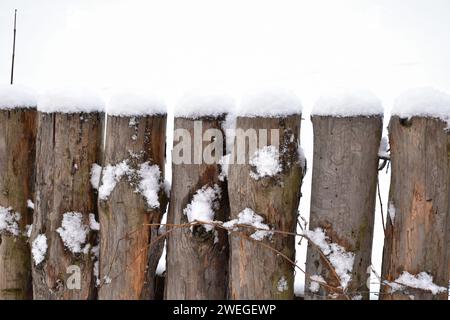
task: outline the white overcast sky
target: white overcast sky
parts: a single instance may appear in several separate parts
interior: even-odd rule
[[[450,0],[292,0],[223,0],[161,0],[157,1],[117,0],[0,0],[0,83],[8,83],[9,79],[12,35],[13,9],[19,9],[17,43],[16,82],[34,87],[39,90],[65,85],[85,85],[108,91],[123,87],[140,87],[160,93],[170,102],[186,90],[204,88],[221,88],[234,94],[258,85],[281,85],[294,89],[308,108],[320,92],[337,87],[368,87],[381,97],[389,107],[391,99],[407,88],[428,85],[450,91]]]
[[[368,88],[382,99],[385,107],[389,109],[394,98],[407,89],[420,86],[433,86],[450,93],[450,0],[249,0],[161,0],[157,1],[121,0],[0,0],[0,84],[9,83],[12,37],[13,11],[18,8],[18,26],[15,82],[33,87],[39,91],[67,85],[92,87],[100,90],[106,95],[122,88],[144,89],[164,97],[170,108],[180,95],[189,90],[205,91],[221,89],[235,95],[258,86],[283,86],[293,90],[300,96],[306,110],[302,127],[302,144],[310,164],[312,159],[312,130],[308,115],[308,111],[321,92],[342,88]],[[380,217],[377,210],[373,257],[373,263],[380,272],[383,235]],[[311,177],[310,169],[304,179],[300,209],[301,214],[308,218]],[[380,180],[384,202],[386,202],[390,175],[382,175]],[[296,252],[298,261],[304,262],[305,246]],[[168,121],[168,140],[171,141],[172,121]],[[300,274],[296,279],[297,286],[302,286],[303,279]],[[166,169],[170,180],[170,162]]]

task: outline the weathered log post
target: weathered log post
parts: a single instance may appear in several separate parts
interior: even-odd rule
[[[305,233],[309,238],[306,266],[305,299],[369,299],[368,276],[367,272],[371,264],[371,259],[379,157],[378,153],[382,134],[383,110],[380,101],[369,93],[356,93],[340,93],[320,98],[316,104],[312,113],[312,119],[314,135],[314,147],[309,232]]]
[[[391,154],[391,181],[385,242],[383,256],[382,277],[383,283],[380,294],[380,299],[447,299],[448,275],[448,264],[447,247],[449,215],[449,158],[448,121],[450,117],[450,96],[432,89],[411,90],[398,98],[393,109],[389,127]]]
[[[0,300],[11,299],[28,299],[32,297],[31,282],[31,274],[30,251],[27,241],[26,227],[32,223],[32,210],[29,206],[32,196],[34,173],[36,125],[36,101],[33,93],[24,88],[15,86],[1,86],[0,91]]]
[[[294,233],[296,229],[300,191],[305,165],[299,145],[301,118],[301,105],[297,98],[290,93],[270,91],[251,95],[243,99],[237,114],[233,153],[229,164],[228,185],[231,221],[225,225],[234,229],[230,234],[230,255],[229,298],[234,299],[294,299],[295,236],[274,232],[277,231]]]
[[[164,187],[165,146],[167,113],[164,103],[156,99],[145,95],[124,93],[113,96],[107,106],[107,123],[104,156],[104,163],[99,191],[99,214],[101,231],[100,252],[100,278],[99,299],[153,299],[155,295],[155,273],[162,247],[156,243],[159,226],[151,226],[147,224],[159,224],[167,203]]]
[[[175,113],[174,132],[174,148],[172,154],[172,186],[171,193],[177,197],[171,197],[168,214],[167,266],[166,273],[165,299],[225,299],[227,294],[228,241],[226,231],[209,225],[201,225],[181,227],[173,226],[197,221],[210,222],[214,220],[225,221],[229,214],[227,190],[226,183],[219,178],[221,172],[219,162],[223,155],[225,142],[222,126],[225,116],[232,106],[232,101],[226,97],[218,96],[201,97],[192,95],[183,98]]]
[[[67,90],[55,90],[42,97],[38,104],[38,124],[36,144],[36,164],[35,207],[31,237],[32,257],[33,294],[35,299],[91,299],[95,296],[93,270],[95,238],[98,227],[95,218],[97,210],[95,194],[90,181],[91,166],[99,161],[104,113],[102,100],[96,95],[88,90],[69,89]]]

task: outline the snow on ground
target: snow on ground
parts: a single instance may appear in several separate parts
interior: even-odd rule
[[[311,242],[312,242],[316,245],[329,260],[331,264],[334,268],[336,273],[339,277],[341,286],[344,290],[348,285],[351,280],[352,276],[354,260],[355,256],[352,252],[347,252],[345,248],[335,243],[329,243],[329,239],[326,235],[323,229],[317,228],[313,231],[309,230],[305,231],[305,234]]]
[[[186,215],[189,222],[201,221],[204,222],[214,222],[215,212],[218,208],[219,204],[218,200],[220,199],[221,195],[221,189],[218,185],[214,185],[214,187],[207,186],[204,186],[195,193],[191,201],[184,210],[183,213]],[[205,231],[212,231],[214,227],[211,225],[206,224],[202,226],[207,230]]]
[[[315,104],[312,110],[312,115],[323,116],[349,117],[356,116],[362,116],[383,115],[384,111],[382,105],[381,100],[377,98],[374,94],[366,90],[345,90],[343,91],[330,92],[320,97]]]
[[[420,116],[440,118],[444,121],[448,122],[450,118],[450,95],[439,90],[429,87],[423,87],[419,88],[411,89],[402,94],[396,99],[391,113],[402,118],[409,118],[415,116]]]
[[[39,111],[46,113],[54,113],[58,112],[63,113],[100,112],[104,111],[104,102],[101,96],[97,92],[87,88],[67,87],[69,88],[59,88],[47,91],[47,92],[39,97],[37,107]]]
[[[270,238],[274,234],[270,231],[270,227],[267,224],[263,223],[264,219],[262,216],[256,213],[250,208],[246,208],[238,214],[238,218],[223,223],[223,227],[232,230],[237,230],[238,226],[247,226],[252,227],[259,230],[257,230],[249,236],[255,240],[260,241],[266,238]]]
[[[35,92],[31,89],[27,87],[18,85],[0,85],[0,110],[7,110],[17,108],[35,108],[37,105],[37,96]]]
[[[7,208],[0,206],[0,234],[5,233],[12,234],[10,235],[18,236],[20,232],[18,222],[20,221],[21,217],[20,213],[16,212],[10,207]]]
[[[402,271],[404,272],[393,282],[386,282],[384,283],[390,287],[392,292],[401,291],[405,289],[405,285],[407,287],[419,289],[429,291],[434,295],[446,292],[447,288],[436,285],[433,281],[433,277],[426,272],[422,272],[416,275],[413,275],[406,271]]]
[[[213,92],[206,94],[204,93],[190,92],[183,95],[179,100],[174,111],[174,116],[179,117],[196,119],[204,116],[217,117],[232,112],[235,106],[235,99],[225,93],[217,92]]]
[[[111,96],[106,106],[106,111],[108,115],[117,116],[139,116],[152,115],[165,114],[167,113],[167,109],[166,105],[162,99],[156,96],[151,95],[147,93],[135,92],[119,92],[121,93],[116,93]]]
[[[250,159],[249,163],[254,171],[250,172],[250,175],[253,179],[258,180],[261,178],[270,177],[276,176],[278,174],[282,171],[282,167],[280,161],[280,156],[278,148],[274,146],[270,145],[257,150],[255,152]]]
[[[47,252],[48,247],[47,242],[47,238],[45,234],[39,234],[34,240],[32,244],[32,248],[31,250],[34,262],[37,267],[41,262],[45,261],[44,260]]]
[[[243,95],[236,111],[236,115],[243,117],[280,117],[298,114],[301,114],[302,110],[302,105],[300,99],[291,91],[276,87],[270,87],[266,88],[258,88]]]
[[[79,212],[68,212],[63,214],[63,217],[61,225],[56,231],[60,236],[66,248],[70,250],[73,253],[79,253],[83,251],[87,238],[87,236],[90,230],[89,225],[86,225],[83,220],[83,214]]]

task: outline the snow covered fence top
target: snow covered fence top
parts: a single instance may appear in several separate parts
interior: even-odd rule
[[[106,106],[106,111],[108,115],[117,116],[141,116],[150,115],[167,114],[167,108],[163,100],[158,97],[143,93],[133,92],[123,92],[112,95]]]
[[[104,101],[98,93],[89,89],[81,88],[59,88],[47,92],[39,98],[37,107],[39,111],[46,113],[79,113],[100,112],[104,111]]]
[[[241,101],[236,111],[236,116],[249,117],[271,117],[271,118],[290,115],[301,114],[302,110],[302,105],[300,99],[293,93],[287,90],[279,89],[269,89],[265,90],[261,90],[250,93],[242,97]]]
[[[0,110],[8,110],[18,108],[35,108],[37,105],[37,98],[35,92],[29,88],[23,86],[17,85],[0,85]]]
[[[422,88],[410,89],[398,97],[395,102],[392,111],[392,115],[401,117],[402,118],[409,118],[413,116],[418,116],[438,118],[448,122],[450,119],[450,95],[430,87],[424,87]]]
[[[174,111],[174,116],[182,118],[192,118],[194,119],[206,116],[217,117],[230,112],[234,111],[235,101],[231,96],[220,93],[201,94],[195,93],[187,93],[179,101]]]
[[[355,90],[351,91],[337,91],[321,96],[315,104],[310,115],[325,116],[343,117],[364,116],[383,115],[384,111],[382,105],[381,100],[369,91],[365,90]]]

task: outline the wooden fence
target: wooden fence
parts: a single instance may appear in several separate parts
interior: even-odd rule
[[[106,122],[104,112],[78,113],[46,113],[21,108],[12,110],[0,110],[0,252],[0,299],[154,299],[161,296],[155,272],[165,240],[167,243],[167,264],[164,299],[294,299],[294,272],[306,273],[305,299],[369,299],[369,289],[366,285],[371,259],[382,122],[382,116],[352,117],[313,116],[314,146],[312,181],[311,216],[309,231],[297,235],[298,208],[302,179],[306,169],[299,151],[301,116],[296,114],[277,117],[236,117],[236,128],[244,131],[252,129],[265,133],[277,129],[279,141],[268,138],[269,151],[275,152],[279,167],[275,174],[259,175],[250,159],[254,156],[253,146],[243,140],[245,163],[229,162],[227,178],[222,174],[225,166],[200,160],[189,163],[173,163],[171,197],[163,188],[167,115],[108,116]],[[392,177],[386,226],[380,299],[446,299],[448,282],[449,178],[449,143],[445,122],[434,118],[414,117],[407,119],[392,117],[389,127]],[[175,127],[194,135],[197,120],[202,122],[201,135],[211,128],[222,132],[225,115],[194,118],[175,117]],[[207,196],[215,196],[208,201],[215,214],[214,219],[189,221],[188,208],[194,209],[194,202]],[[295,241],[302,237],[309,241],[306,268],[295,264]],[[419,289],[403,279],[408,276],[413,279],[431,277],[435,286]],[[222,140],[222,148],[214,151],[215,160],[224,160],[226,140]],[[163,228],[160,221],[168,205],[167,225]],[[210,137],[199,142],[203,149],[216,138]],[[198,152],[194,144],[189,152]]]

